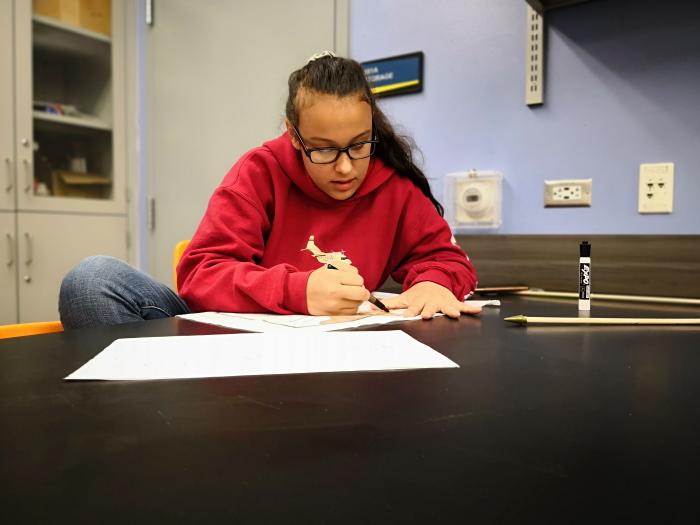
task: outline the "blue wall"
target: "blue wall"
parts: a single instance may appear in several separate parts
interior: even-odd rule
[[[600,0],[547,12],[545,105],[529,109],[524,103],[526,4],[524,0],[351,0],[351,56],[361,61],[421,50],[425,52],[424,93],[383,99],[382,107],[397,124],[414,137],[424,156],[424,165],[437,195],[442,196],[442,175],[471,168],[499,170],[504,174],[503,224],[495,233],[700,234],[700,3],[696,0]],[[674,212],[668,215],[641,215],[637,213],[639,163],[675,162]],[[593,205],[589,208],[543,208],[543,179],[593,178]]]

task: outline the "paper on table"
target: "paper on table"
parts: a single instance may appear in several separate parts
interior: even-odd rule
[[[178,316],[188,320],[221,326],[229,328],[257,332],[284,332],[297,331],[301,329],[306,333],[311,332],[327,332],[364,326],[385,324],[412,319],[417,319],[421,317],[407,318],[400,315],[389,315],[381,314],[377,315],[363,314],[352,316],[325,316],[258,314],[215,312],[202,312],[193,314],[185,314]]]
[[[464,304],[471,306],[479,307],[488,306],[501,306],[500,300],[496,299],[486,300],[472,300],[468,298],[473,295],[471,293],[465,296]],[[380,299],[395,297],[400,294],[388,292],[378,292],[373,293],[374,296]],[[366,307],[367,309],[371,308],[371,304],[369,302],[365,302],[360,306],[359,311],[363,311]]]
[[[253,332],[277,332],[304,329],[304,331],[325,332],[374,325],[380,325],[411,320],[418,320],[421,316],[403,317],[404,310],[395,310],[396,315],[390,315],[371,309],[370,303],[363,303],[358,310],[358,315],[348,316],[325,316],[264,314],[221,312],[204,312],[180,315],[183,319]],[[465,301],[465,304],[481,307],[487,305],[501,305],[497,299],[489,301]],[[382,294],[382,297],[392,296],[389,294]]]
[[[475,300],[467,299],[472,296],[470,295],[465,296],[464,304],[475,307],[494,306],[501,306],[500,300],[496,299],[486,300]],[[395,297],[399,294],[387,292],[374,292],[373,295],[380,299]],[[359,312],[370,311],[372,307],[369,302],[365,301],[358,309]],[[397,312],[403,312],[403,310],[394,310]]]
[[[314,372],[367,371],[428,368],[454,368],[459,366],[446,357],[401,331],[365,332],[309,333],[304,331],[280,334],[236,334],[118,339],[65,379],[70,380],[139,380],[307,373]]]

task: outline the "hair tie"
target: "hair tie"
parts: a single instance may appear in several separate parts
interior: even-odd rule
[[[332,51],[326,50],[321,52],[320,52],[313,55],[307,60],[307,65],[312,62],[318,59],[326,57],[330,57],[334,58],[337,56]]]

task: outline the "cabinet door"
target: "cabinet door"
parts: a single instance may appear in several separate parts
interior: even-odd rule
[[[12,0],[0,0],[0,171],[0,210],[11,210],[15,207],[14,151],[13,80],[13,55]]]
[[[84,258],[91,255],[109,255],[122,259],[126,259],[126,218],[117,216],[102,216],[26,213],[17,214],[19,253],[18,263],[19,295],[19,322],[47,321],[58,319],[58,294],[63,277],[74,265]]]
[[[15,214],[11,212],[0,212],[0,324],[10,324],[18,322],[17,311],[17,249],[15,231]]]
[[[32,118],[33,96],[32,84],[33,80],[32,68],[31,11],[32,7],[31,2],[16,1],[14,5],[14,73],[13,77],[15,84],[15,112],[14,116],[15,128],[15,154],[17,194],[18,202],[28,198],[32,192],[33,176],[33,123]]]
[[[126,2],[112,2],[112,35],[92,31],[51,18],[32,14],[32,1],[22,0],[14,3],[14,71],[15,93],[17,207],[21,210],[102,213],[124,213],[126,197],[125,183],[124,46],[124,16]]]
[[[156,278],[167,281],[170,277],[171,254],[176,242],[192,236],[204,212],[209,198],[227,171],[245,151],[282,133],[288,76],[294,70],[304,65],[309,56],[323,50],[335,50],[345,56],[348,45],[340,38],[347,33],[347,0],[299,0],[291,2],[276,2],[253,0],[194,2],[187,0],[170,0],[159,3],[153,26],[146,31],[147,140],[149,197],[155,198],[149,242],[149,270]]]

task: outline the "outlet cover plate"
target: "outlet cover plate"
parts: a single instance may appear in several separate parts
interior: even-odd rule
[[[653,163],[651,164],[641,164],[639,173],[638,210],[639,214],[668,213],[672,213],[673,209],[674,163]]]
[[[566,180],[544,180],[544,203],[545,207],[590,207],[592,204],[592,179],[570,179]]]

